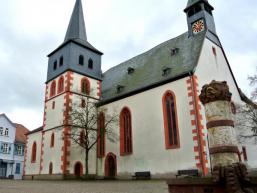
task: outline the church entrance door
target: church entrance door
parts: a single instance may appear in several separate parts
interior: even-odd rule
[[[105,177],[110,178],[115,178],[115,177],[117,173],[117,166],[116,157],[113,153],[109,153],[106,157],[105,164]]]

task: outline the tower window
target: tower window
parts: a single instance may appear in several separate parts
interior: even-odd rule
[[[61,56],[59,60],[59,65],[60,67],[63,66],[63,56]]]
[[[121,112],[120,117],[120,154],[122,155],[131,154],[133,150],[132,147],[132,128],[131,114],[128,108],[124,108]]]
[[[190,8],[188,12],[188,16],[190,17],[201,11],[202,9],[200,5],[195,5],[194,7]]]
[[[53,132],[51,136],[50,147],[54,147],[54,143],[55,139],[54,133]]]
[[[79,65],[83,66],[84,64],[84,56],[80,55],[79,58]]]
[[[56,83],[57,82],[53,81],[50,88],[50,97],[54,96],[56,93]]]
[[[80,146],[84,147],[85,145],[85,134],[84,130],[82,130],[79,135],[79,142]]]
[[[56,70],[57,68],[57,61],[55,61],[54,64],[53,69]]]
[[[87,78],[83,78],[81,81],[81,91],[84,95],[85,94],[89,95],[90,93],[90,83],[88,79]]]
[[[60,93],[64,91],[64,80],[63,76],[61,76],[58,81],[58,93]]]
[[[88,61],[88,67],[89,69],[93,69],[93,61],[94,60],[90,59]]]
[[[86,107],[86,103],[85,99],[81,99],[81,107],[84,108]]]
[[[177,114],[176,104],[175,97],[174,93],[170,91],[167,91],[164,95],[162,100],[163,104],[164,125],[165,131],[165,141],[166,149],[178,148],[179,146],[179,135],[178,131]]]

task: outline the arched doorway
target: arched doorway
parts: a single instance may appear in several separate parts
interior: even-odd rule
[[[77,177],[81,177],[83,174],[83,167],[81,163],[79,162],[77,162],[74,167],[74,175]]]
[[[115,155],[112,153],[108,153],[105,160],[105,177],[111,178],[115,178],[115,177],[117,174],[117,166],[116,155]]]

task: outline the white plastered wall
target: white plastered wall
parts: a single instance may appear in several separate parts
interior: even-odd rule
[[[42,133],[40,132],[36,132],[38,133],[34,133],[27,136],[28,137],[27,144],[26,164],[25,171],[26,172],[25,175],[38,175],[40,170],[40,161],[41,147]],[[35,141],[37,145],[36,158],[36,162],[34,163],[31,162],[32,148],[32,146]]]
[[[156,176],[161,175],[162,177],[171,175],[177,172],[177,170],[182,169],[196,168],[196,163],[194,153],[194,144],[192,134],[191,118],[190,113],[189,101],[186,82],[187,78],[181,79],[150,90],[138,94],[106,105],[100,108],[107,109],[107,113],[111,115],[114,114],[119,115],[123,108],[126,107],[130,108],[132,119],[132,128],[133,154],[125,156],[120,156],[120,146],[119,141],[116,143],[111,143],[106,138],[106,155],[110,152],[114,153],[117,157],[117,170],[118,176],[131,176],[134,172],[141,171],[151,171],[151,174]],[[174,92],[176,97],[177,112],[178,118],[178,124],[180,139],[180,148],[176,149],[166,149],[165,142],[162,97],[168,89]],[[104,166],[105,158],[98,159],[98,175],[104,175]],[[115,132],[119,135],[119,123],[114,127]]]
[[[55,128],[57,129],[50,130],[45,132],[44,137],[44,145],[43,162],[43,168],[41,172],[41,174],[49,174],[49,166],[52,161],[53,167],[53,174],[62,174],[61,166],[62,164],[61,158],[62,154],[63,140],[63,128]],[[54,133],[54,146],[52,147],[50,146],[52,133],[53,135]]]

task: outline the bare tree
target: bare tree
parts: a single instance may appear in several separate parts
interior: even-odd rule
[[[69,116],[69,123],[72,129],[68,136],[72,141],[74,143],[78,145],[84,149],[85,155],[85,166],[86,175],[90,174],[89,173],[88,160],[89,162],[89,152],[93,149],[95,149],[97,144],[99,140],[105,140],[102,138],[106,137],[111,142],[115,143],[117,140],[117,134],[113,131],[114,125],[116,125],[118,120],[118,116],[114,115],[107,114],[106,110],[104,109],[99,110],[96,101],[87,97],[80,100],[84,101],[80,104],[75,103],[72,108],[72,110]]]
[[[250,142],[257,143],[257,110],[254,106],[248,104],[237,106],[236,125],[238,132],[238,138],[240,142]]]
[[[248,77],[251,86],[255,87],[254,88],[253,93],[252,91],[251,96],[249,99],[240,89],[240,94],[242,99],[245,103],[245,105],[238,105],[237,108],[236,124],[238,128],[239,137],[239,141],[241,142],[245,141],[254,140],[255,143],[257,143],[257,105],[255,101],[256,101],[257,97],[257,76],[256,74]]]

